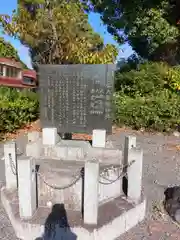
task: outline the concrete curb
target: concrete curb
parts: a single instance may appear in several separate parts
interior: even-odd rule
[[[73,233],[77,235],[77,240],[102,240],[100,239],[107,240],[114,240],[122,234],[129,230],[140,222],[145,218],[146,210],[146,198],[142,202],[136,205],[131,209],[125,212],[111,222],[98,229],[96,229],[92,232],[90,232],[86,229],[82,227],[75,227],[71,229]],[[37,224],[33,224],[26,222],[22,220],[18,217],[18,210],[14,213],[11,204],[5,193],[6,188],[2,186],[1,191],[1,200],[6,212],[15,231],[17,237],[23,240],[34,240],[38,237],[42,236],[44,229],[44,225]],[[64,239],[71,240],[68,236]]]

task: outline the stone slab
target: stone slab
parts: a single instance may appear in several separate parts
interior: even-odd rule
[[[117,164],[121,163],[122,159],[122,151],[118,149],[114,148],[111,142],[107,142],[107,144],[106,148],[93,148],[89,142],[88,141],[74,140],[62,140],[54,146],[46,145],[43,146],[42,142],[42,138],[40,136],[40,138],[34,141],[26,143],[26,146],[24,146],[25,150],[21,152],[26,152],[26,155],[34,157],[38,160],[39,158],[42,159],[44,158],[52,160],[52,159],[64,161],[82,161],[84,162],[87,157],[90,158],[98,158],[98,159],[100,163],[109,164]],[[2,154],[1,160],[3,161],[4,160],[4,156]]]
[[[91,148],[88,153],[87,156],[88,158],[88,156],[92,158],[95,158],[99,160],[99,162],[104,163],[120,164],[122,160],[122,151],[118,149],[112,148]]]
[[[73,161],[75,160],[65,161],[67,160],[57,161],[56,159],[46,158],[39,158],[41,159],[36,159],[36,164],[41,166],[40,169],[40,171],[46,171],[46,170],[50,171],[53,170],[51,171],[70,173],[71,175],[77,170],[83,167],[84,167],[84,162],[80,161]],[[101,172],[104,168],[108,168],[113,167],[113,166],[118,168],[120,166],[119,163],[115,164],[114,164],[110,162],[100,162],[100,170]]]
[[[98,225],[94,226],[84,225],[82,219],[81,214],[76,211],[66,211],[68,220],[69,228],[65,233],[64,228],[56,229],[56,233],[58,234],[58,229],[61,233],[64,232],[64,239],[70,240],[85,240],[97,240],[101,239],[106,240],[114,240],[122,234],[129,230],[140,222],[145,218],[146,208],[146,200],[142,199],[140,203],[134,206],[122,198],[117,198],[112,201],[105,204],[99,207],[99,212]],[[45,208],[39,208],[31,220],[27,221],[20,220],[18,205],[11,201],[13,196],[3,187],[1,190],[1,197],[2,203],[4,207],[14,229],[17,237],[23,240],[34,240],[42,235],[44,231],[44,223],[51,211],[51,209]]]
[[[79,160],[84,160],[86,153],[91,147],[90,143],[88,141],[72,140],[62,140],[54,146],[46,145],[42,145],[43,149],[43,153],[44,157],[53,158],[53,159],[62,160],[73,160],[73,159],[78,161]]]
[[[53,126],[57,127],[59,133],[92,133],[93,130],[102,128],[107,130],[110,134],[112,131],[112,119],[113,115],[112,102],[114,71],[117,65],[111,64],[78,64],[72,65],[39,65],[38,67],[40,75],[39,79],[40,99],[40,115],[41,125],[44,127],[49,127]]]
[[[86,149],[82,147],[77,147],[69,145],[69,146],[56,145],[54,148],[48,147],[50,146],[44,147],[44,152],[43,156],[49,158],[60,160],[66,160],[71,161],[69,160],[81,161],[85,161],[85,159],[95,158],[99,160],[99,162],[115,163],[117,164],[121,162],[122,158],[122,151],[118,149],[108,148],[109,149],[103,148],[90,148]]]
[[[40,132],[36,131],[31,131],[33,132],[28,132],[27,136],[28,140],[28,142],[33,142],[37,140],[41,137],[42,134]]]
[[[109,147],[107,148],[96,148],[92,147],[90,143],[88,141],[74,140],[62,140],[54,146],[48,145],[44,145],[42,144],[42,140],[40,137],[37,141],[28,143],[26,147],[26,153],[28,156],[32,156],[36,158],[41,157],[41,158],[54,159],[64,161],[84,161],[88,158],[96,158],[100,161],[98,162],[103,162],[115,164],[119,164],[121,162],[122,158],[122,151],[118,149]]]
[[[34,140],[36,141],[28,142],[26,145],[26,154],[27,156],[31,156],[36,158],[40,158],[38,157],[42,156],[43,152],[42,143],[42,139],[40,138],[38,139]]]

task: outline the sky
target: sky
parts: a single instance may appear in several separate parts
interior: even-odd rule
[[[108,33],[106,28],[101,21],[100,18],[99,14],[91,13],[89,15],[89,22],[93,28],[95,32],[99,33],[104,40],[105,45],[106,44],[109,43],[114,44],[118,47],[119,51],[119,58],[126,58],[132,54],[133,52],[131,48],[128,44],[126,44],[119,46],[114,40],[112,36]],[[2,34],[2,32],[0,32],[0,36],[2,36],[4,37],[6,41],[8,41],[16,48],[21,59],[30,69],[31,67],[31,61],[28,52],[28,48],[22,45],[18,40]],[[0,13],[1,14],[11,14],[12,12],[12,10],[16,9],[17,5],[17,0],[1,0]]]

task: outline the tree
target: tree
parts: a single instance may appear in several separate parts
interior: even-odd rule
[[[100,13],[102,17],[103,22],[107,25],[109,32],[114,35],[115,39],[120,43],[128,42],[133,48],[137,54],[146,59],[158,61],[164,60],[173,65],[180,63],[180,31],[179,27],[180,21],[180,15],[179,11],[180,5],[180,1],[178,0],[130,0],[112,1],[114,0],[91,0],[85,1],[84,2],[88,7],[89,10],[92,10]]]
[[[18,53],[16,49],[8,42],[5,41],[4,38],[0,37],[0,57],[4,57],[11,58],[21,63],[24,68],[28,68],[27,67],[20,59],[18,55]]]
[[[51,0],[52,1],[44,0],[36,0],[32,1],[26,0],[21,0],[18,7],[18,11],[13,13],[12,17],[6,16],[1,17],[1,22],[5,32],[19,39],[25,45],[29,47],[32,61],[45,64],[56,64],[89,63],[107,63],[114,62],[117,55],[117,50],[114,45],[108,45],[104,46],[103,41],[98,34],[94,32],[88,22],[88,17],[85,13],[82,5],[79,1]]]
[[[20,59],[18,55],[17,51],[10,43],[5,41],[4,38],[0,37],[0,57],[5,57],[12,58],[18,61],[20,61]]]

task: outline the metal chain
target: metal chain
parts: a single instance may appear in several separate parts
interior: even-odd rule
[[[37,171],[35,171],[40,178],[42,179],[45,184],[51,188],[58,190],[62,190],[70,187],[74,185],[81,177],[83,173],[82,168],[79,172],[78,170],[78,176],[76,173],[76,176],[74,180],[70,183],[66,185],[61,187],[59,186],[55,186],[50,184],[45,180],[44,176]],[[11,170],[14,176],[15,175],[16,177],[17,173],[17,170],[15,165],[12,159],[12,155],[13,154],[9,153],[9,157]]]
[[[108,181],[108,183],[100,181],[99,179],[99,183],[101,184],[106,185],[112,184],[121,178],[127,175],[127,172],[123,172],[124,167],[126,169],[130,167],[135,161],[134,159],[133,161],[132,161],[124,166],[121,166],[119,167],[121,170],[122,171],[116,179],[112,180],[107,178],[102,175],[100,175],[101,177],[102,178],[107,181]],[[105,169],[106,172],[108,169]],[[105,172],[103,170],[103,172],[101,174]]]
[[[80,179],[82,177],[83,173],[82,168],[79,172],[78,170],[78,176],[76,173],[76,176],[73,181],[68,184],[64,186],[58,186],[50,184],[45,180],[44,176],[37,171],[35,171],[36,173],[48,187],[49,187],[56,190],[63,190],[68,188],[72,186],[77,183]],[[128,164],[124,166],[120,166],[119,168],[121,171],[121,172],[117,178],[113,180],[107,178],[102,175],[104,173],[108,171],[110,169],[108,168],[104,169],[102,173],[101,171],[100,177],[107,181],[108,181],[108,183],[100,181],[99,179],[99,183],[101,184],[106,185],[112,184],[117,181],[121,178],[127,175],[127,172],[123,172],[123,169],[126,169],[130,167],[135,161],[135,159]],[[17,170],[15,165],[12,159],[12,155],[13,154],[9,153],[9,157],[11,170],[14,176],[15,175],[16,177],[17,173]]]
[[[17,175],[17,168],[14,163],[12,159],[12,155],[10,152],[8,155],[9,157],[11,170],[13,174],[13,175]],[[18,152],[20,153],[16,153],[16,156],[19,156],[23,154],[22,152]]]
[[[76,173],[78,173],[78,174],[74,179],[73,181],[68,184],[64,186],[57,186],[50,184],[45,180],[44,176],[37,171],[36,172],[37,174],[47,186],[53,189],[58,190],[63,190],[68,188],[72,186],[78,182],[83,175],[83,173],[82,169]]]
[[[7,154],[9,155],[9,158],[11,170],[14,176],[15,175],[16,177],[17,173],[17,169],[12,159],[12,154],[11,153]]]

